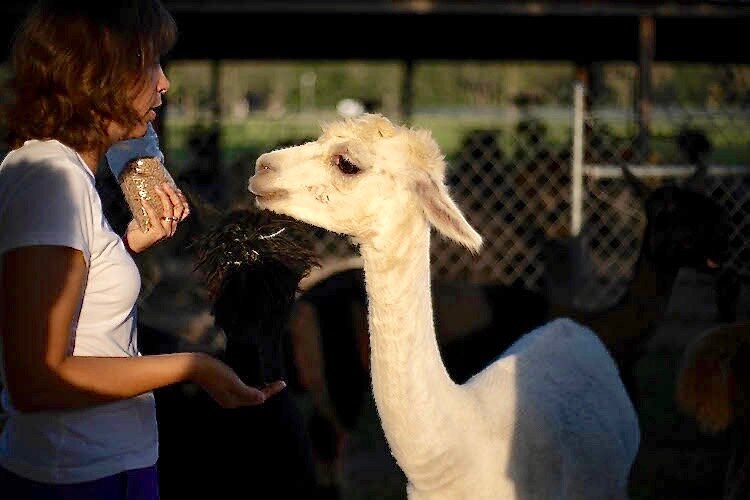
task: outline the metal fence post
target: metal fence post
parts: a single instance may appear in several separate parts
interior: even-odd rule
[[[581,81],[577,81],[574,85],[573,136],[571,173],[571,236],[575,237],[579,235],[582,227],[583,203],[583,154],[584,132],[584,86]]]

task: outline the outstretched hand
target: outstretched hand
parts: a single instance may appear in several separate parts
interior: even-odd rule
[[[235,408],[245,406],[259,405],[285,388],[286,384],[282,381],[275,381],[260,389],[246,385],[228,365],[208,355],[204,355],[199,367],[195,370],[194,382],[200,386],[221,406],[225,408]]]
[[[190,207],[184,194],[177,188],[165,182],[161,187],[157,187],[156,191],[161,200],[164,215],[160,216],[149,204],[142,201],[142,205],[150,221],[150,228],[144,232],[134,219],[129,223],[126,232],[127,247],[134,253],[139,253],[166,238],[172,237],[176,233],[178,223],[184,220],[190,213]]]

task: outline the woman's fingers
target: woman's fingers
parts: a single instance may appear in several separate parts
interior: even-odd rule
[[[166,184],[162,186],[156,186],[155,190],[160,198],[162,204],[163,214],[161,218],[162,225],[167,232],[168,237],[173,236],[176,231],[177,225],[180,219],[175,214],[175,207],[172,198],[173,192],[171,196],[167,191]]]
[[[186,197],[182,191],[175,186],[168,183],[165,183],[157,189],[166,196],[161,199],[165,209],[165,217],[172,217],[166,221],[174,223],[174,228],[176,231],[176,223],[185,220],[190,213],[190,207]],[[171,215],[167,213],[171,208]],[[168,203],[169,208],[166,207]]]
[[[175,189],[176,194],[180,203],[182,207],[182,213],[181,211],[180,222],[186,219],[190,213],[190,209],[189,204],[187,198],[181,190]]]
[[[173,215],[181,221],[187,216],[186,211],[189,215],[189,209],[185,195],[176,187],[168,183],[164,183],[162,188],[166,193],[168,195],[173,207]]]
[[[277,394],[286,387],[286,383],[282,381],[276,381],[267,385],[260,389],[250,386],[243,386],[242,390],[238,393],[236,395],[237,400],[232,402],[229,406],[235,407],[246,406],[252,406],[265,403],[267,399]]]
[[[167,233],[163,223],[156,211],[151,205],[150,203],[141,200],[141,204],[145,211],[151,224],[150,230],[155,232],[159,239],[163,238]]]
[[[202,355],[197,358],[200,362],[196,369],[192,379],[197,383],[221,406],[225,408],[235,408],[243,406],[249,406],[262,404],[270,397],[278,393],[286,387],[286,383],[280,380],[270,383],[261,389],[245,384],[232,368],[216,358],[206,355]]]
[[[265,394],[266,398],[270,397],[280,392],[286,387],[286,383],[280,380],[271,383],[262,388],[262,392]]]

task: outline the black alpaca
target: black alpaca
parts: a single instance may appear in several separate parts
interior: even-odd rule
[[[287,389],[258,406],[230,409],[222,409],[202,391],[177,386],[156,391],[160,438],[160,486],[163,500],[194,498],[239,499],[318,498],[309,437],[301,413]],[[249,385],[260,387],[274,380],[286,379],[282,334],[301,279],[316,262],[300,223],[284,217],[251,210],[236,210],[221,218],[211,229],[201,233],[192,245],[198,258],[195,271],[201,271],[210,294],[215,322],[226,334],[226,347],[219,355]],[[155,335],[154,331],[144,331],[142,335]]]
[[[738,273],[736,269],[729,267],[720,270],[715,283],[716,303],[719,321],[726,323],[736,321],[738,304],[743,282],[747,282],[747,278]],[[712,145],[705,132],[700,129],[687,127],[680,130],[676,139],[678,149],[687,162],[696,166],[696,172],[707,172],[706,159],[713,149]],[[695,187],[704,180],[704,175],[693,176],[691,184]],[[741,245],[742,240],[736,242]]]
[[[634,371],[636,362],[640,359],[666,312],[678,272],[684,268],[691,268],[700,272],[715,273],[720,270],[729,248],[729,218],[725,210],[711,198],[689,188],[673,185],[665,185],[652,190],[646,186],[624,166],[623,171],[632,191],[641,202],[647,220],[633,275],[625,292],[612,307],[593,312],[553,306],[550,310],[552,317],[568,316],[593,329],[611,352],[617,362],[627,389],[633,401],[637,406],[638,394]],[[705,165],[696,172],[695,177],[704,175]],[[690,185],[694,180],[689,178],[685,185]]]

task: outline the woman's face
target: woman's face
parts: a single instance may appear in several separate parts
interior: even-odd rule
[[[162,96],[170,89],[170,83],[163,71],[160,63],[156,61],[147,71],[145,85],[137,89],[133,99],[133,107],[140,118],[139,122],[132,129],[128,130],[118,122],[112,122],[109,127],[109,135],[113,142],[117,142],[123,140],[143,137],[147,130],[148,123],[156,119],[156,109],[162,105]]]

